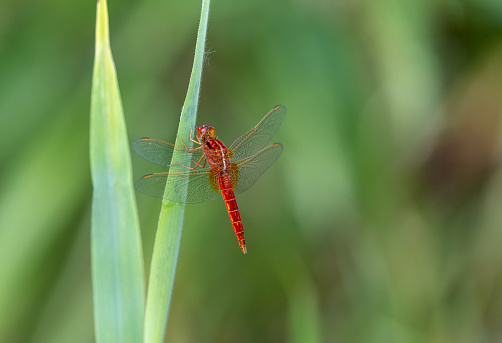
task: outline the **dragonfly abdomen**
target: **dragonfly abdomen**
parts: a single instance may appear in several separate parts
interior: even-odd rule
[[[232,225],[240,246],[243,253],[247,253],[244,234],[244,230],[238,207],[235,196],[230,179],[228,173],[221,173],[219,177],[219,183],[222,194]]]

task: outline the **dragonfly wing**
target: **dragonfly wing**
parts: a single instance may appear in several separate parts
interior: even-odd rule
[[[237,176],[237,182],[234,191],[237,194],[244,192],[252,186],[259,178],[277,159],[281,154],[283,149],[281,143],[275,143],[263,149],[254,155],[236,163],[238,171]]]
[[[278,130],[286,114],[286,109],[283,105],[278,105],[269,112],[264,117],[257,125],[240,137],[231,145],[229,149],[232,153],[232,160],[237,161],[243,160],[257,153],[265,147]]]
[[[178,151],[182,153],[188,154],[188,152],[184,146],[177,146],[177,145],[152,138],[139,138],[133,145],[133,149],[138,155],[147,160],[154,163],[168,168],[171,161],[172,155],[174,151]],[[203,153],[201,149],[192,153],[191,159],[192,161],[190,167],[194,167],[196,162],[200,159]]]
[[[211,168],[205,168],[184,172],[170,172],[158,173],[146,175],[136,181],[135,187],[138,191],[155,197],[167,199],[171,201],[191,204],[205,202],[214,200],[219,197],[218,179],[216,173],[213,172]],[[165,193],[167,182],[170,186]],[[186,191],[186,200],[185,197],[185,189]]]

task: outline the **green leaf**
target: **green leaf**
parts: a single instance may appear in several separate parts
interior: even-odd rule
[[[151,265],[145,317],[145,343],[163,342],[174,281],[179,250],[185,205],[181,203],[175,203],[164,199],[159,219]],[[183,144],[179,138],[180,136],[187,145],[191,146],[189,137],[191,129],[195,126],[199,92],[204,56],[205,44],[210,0],[203,0],[195,52],[195,56],[188,89],[181,115],[178,131],[177,145]],[[185,165],[189,165],[189,160],[184,160],[175,151],[173,155],[171,164],[181,163]],[[170,169],[176,171],[176,165]],[[166,187],[170,187],[168,182]]]
[[[97,8],[96,45],[92,93],[90,140],[90,154],[92,178],[94,190],[92,208],[92,231],[91,235],[93,290],[96,339],[97,343],[110,342],[141,342],[143,336],[144,302],[144,270],[138,217],[132,180],[132,171],[128,141],[116,73],[109,43],[107,5],[105,0],[99,0]]]

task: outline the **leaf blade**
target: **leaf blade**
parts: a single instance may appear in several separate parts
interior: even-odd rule
[[[154,247],[151,265],[145,316],[145,343],[159,343],[163,342],[176,270],[185,208],[185,204],[172,202],[164,199],[162,205]],[[187,93],[181,114],[176,145],[180,146],[183,144],[179,137],[189,144],[190,129],[195,126],[199,92],[201,80],[210,0],[203,0],[196,45],[194,61]],[[174,150],[171,165],[178,163],[189,165],[190,161],[189,155]],[[171,171],[181,167],[173,166]],[[171,186],[168,181],[165,187]],[[166,192],[170,191],[166,188]]]
[[[144,302],[144,270],[138,217],[134,191],[132,184],[132,171],[128,141],[115,68],[109,42],[107,5],[106,0],[99,0],[97,6],[95,62],[94,66],[91,105],[90,150],[91,172],[93,184],[92,218],[91,227],[91,247],[95,328],[96,342],[141,342],[143,334]]]

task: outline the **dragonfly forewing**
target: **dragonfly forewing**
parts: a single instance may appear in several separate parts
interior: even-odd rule
[[[180,146],[160,140],[152,138],[148,138],[141,138],[134,142],[133,149],[138,155],[147,160],[154,163],[165,167],[169,167],[173,152],[176,151],[183,154],[189,154],[189,153],[184,146]],[[203,154],[202,148],[191,153],[191,163],[186,167],[194,167],[195,165],[200,159]]]
[[[267,145],[278,130],[284,119],[286,114],[286,109],[283,105],[278,105],[265,115],[261,121],[257,125],[233,142],[229,149],[233,155],[232,159],[236,161],[244,160],[246,158],[252,156],[262,150]]]

